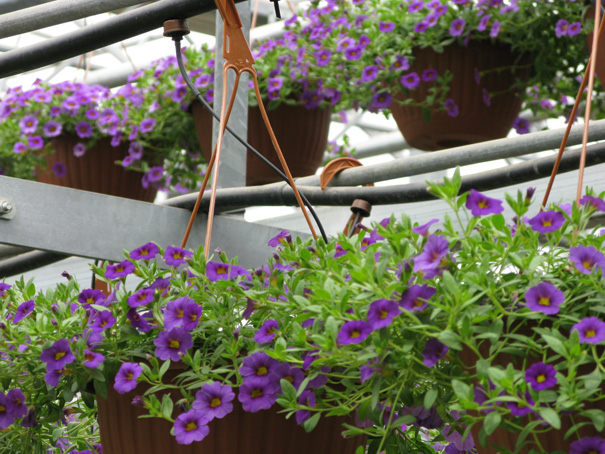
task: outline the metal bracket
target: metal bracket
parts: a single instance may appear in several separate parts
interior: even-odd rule
[[[15,217],[16,211],[15,205],[13,203],[10,199],[0,198],[0,219],[4,219],[9,220]]]

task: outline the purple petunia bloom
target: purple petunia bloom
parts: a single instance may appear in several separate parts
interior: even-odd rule
[[[378,67],[375,65],[369,65],[365,67],[364,67],[361,79],[362,82],[370,82],[376,79],[378,75]]]
[[[90,368],[95,369],[102,364],[105,358],[101,353],[96,352],[86,349],[84,352],[84,357],[83,364]]]
[[[12,425],[14,422],[15,417],[11,413],[9,410],[9,399],[4,393],[0,391],[0,429],[5,429]]]
[[[580,205],[584,206],[588,205],[592,208],[598,211],[605,212],[605,201],[601,198],[588,195],[584,195],[580,200]]]
[[[180,361],[181,356],[185,355],[187,350],[193,346],[193,341],[192,336],[188,331],[183,328],[174,328],[169,331],[164,331],[160,332],[154,342],[155,347],[156,345],[155,354],[159,359],[164,360]]]
[[[530,124],[528,120],[519,117],[515,119],[513,123],[513,127],[517,133],[518,134],[526,134],[530,132],[529,128]]]
[[[573,442],[570,445],[569,454],[605,454],[605,438],[597,437],[585,437],[581,439]]]
[[[580,33],[582,27],[580,22],[575,22],[570,24],[569,23],[567,30],[567,35],[571,37],[576,35]]]
[[[175,419],[173,430],[177,443],[185,445],[188,445],[195,441],[201,441],[208,435],[209,431],[208,423],[210,420],[207,414],[201,411],[194,409],[180,415]]]
[[[131,391],[135,389],[137,385],[137,378],[141,375],[142,371],[142,367],[137,363],[125,362],[120,367],[115,377],[114,388],[118,393],[123,394],[127,392]]]
[[[135,270],[135,265],[128,261],[129,260],[125,260],[115,265],[109,263],[106,268],[105,275],[106,278],[111,279],[121,278],[133,273]]]
[[[193,256],[192,252],[184,249],[173,246],[168,246],[164,253],[164,260],[168,266],[179,266],[185,263],[187,259]]]
[[[409,61],[406,57],[401,55],[397,55],[395,61],[390,67],[389,69],[395,71],[406,71],[408,70],[410,66]]]
[[[507,401],[506,405],[513,415],[518,417],[522,417],[534,411],[530,408],[535,404],[528,391],[525,394],[525,401]]]
[[[356,45],[355,47],[349,48],[345,50],[345,57],[348,61],[352,61],[360,59],[362,55],[363,50],[361,46]]]
[[[453,36],[461,36],[464,30],[464,28],[466,24],[465,20],[461,18],[457,18],[452,21],[450,28],[450,35]]]
[[[99,333],[105,330],[114,326],[116,320],[111,311],[107,310],[97,311],[95,315],[91,319],[92,323],[90,327],[93,333]]]
[[[427,367],[432,367],[440,360],[444,358],[449,348],[445,345],[435,338],[430,338],[426,343],[423,352],[424,359],[423,362]]]
[[[531,310],[535,312],[539,312],[550,315],[556,314],[559,312],[561,304],[565,301],[564,293],[552,284],[545,282],[543,282],[531,288],[525,293],[526,306]]]
[[[407,288],[403,293],[399,302],[401,308],[411,311],[418,311],[424,309],[427,305],[430,298],[436,293],[436,289],[425,284],[420,285],[414,284]]]
[[[10,289],[13,286],[5,283],[0,283],[0,298],[4,298],[6,295],[6,291]]]
[[[146,173],[145,174],[149,182],[155,182],[161,180],[163,176],[164,172],[164,171],[163,167],[159,166],[154,166]]]
[[[83,156],[85,154],[86,150],[86,149],[85,145],[81,143],[76,143],[78,144],[74,145],[73,150],[74,156],[79,157]]]
[[[141,315],[136,309],[130,309],[127,313],[127,317],[131,324],[133,328],[137,329],[139,331],[144,332],[149,332],[152,328],[148,321],[143,317]]]
[[[131,308],[135,308],[139,306],[146,305],[154,300],[155,289],[150,288],[142,288],[132,295],[127,298],[127,303]]]
[[[280,380],[283,379],[291,383],[295,389],[298,389],[305,377],[304,373],[300,367],[294,367],[287,363],[281,363],[272,372],[275,383],[279,383]]]
[[[549,233],[553,232],[557,230],[562,226],[565,221],[565,217],[563,215],[560,211],[550,210],[552,211],[543,211],[539,213],[528,221],[528,223],[535,232],[542,233]]]
[[[428,236],[430,226],[440,221],[438,220],[440,219],[433,219],[431,220],[425,224],[417,226],[412,228],[412,232],[420,235],[425,237]]]
[[[202,307],[192,299],[188,297],[180,297],[173,301],[169,302],[166,306],[166,310],[164,314],[164,325],[166,330],[170,330],[176,327],[182,327],[188,331],[190,331],[196,327],[202,312]]]
[[[18,306],[16,313],[12,320],[13,323],[18,323],[31,313],[35,309],[35,305],[33,300],[29,300],[24,302]]]
[[[256,332],[254,336],[254,340],[259,344],[267,342],[271,342],[275,337],[278,331],[279,327],[277,320],[268,320],[263,323],[260,329]]]
[[[21,154],[26,152],[27,150],[27,146],[22,142],[16,142],[13,148],[13,152],[17,154]]]
[[[67,172],[67,170],[65,164],[59,161],[57,161],[57,162],[53,164],[52,169],[56,176],[60,178],[65,176]]]
[[[62,131],[62,126],[60,122],[53,120],[49,120],[43,127],[43,132],[46,137],[56,137],[60,135]]]
[[[239,276],[244,276],[249,274],[247,270],[241,266],[224,263],[209,261],[206,267],[206,274],[209,280],[213,282],[220,280],[230,280],[235,278]]]
[[[432,81],[436,79],[438,72],[434,69],[427,69],[425,70],[424,70],[421,77],[423,81],[427,82]]]
[[[493,38],[497,37],[500,31],[501,27],[501,25],[499,21],[494,21],[490,29],[490,37]]]
[[[150,260],[154,258],[159,252],[159,248],[154,242],[149,242],[137,248],[130,252],[130,258],[137,260]]]
[[[382,92],[377,92],[373,94],[372,101],[372,105],[378,109],[386,108],[390,106],[392,102],[392,97],[391,93],[384,91],[380,91]]]
[[[473,189],[471,189],[465,203],[467,209],[471,210],[472,215],[477,216],[492,214],[500,214],[504,209],[500,200],[488,197],[481,193]]]
[[[156,120],[151,118],[145,118],[140,124],[140,125],[139,129],[141,133],[146,133],[152,131],[155,126]]]
[[[416,272],[435,269],[442,265],[442,262],[449,252],[449,244],[446,238],[438,235],[429,235],[425,244],[424,248],[420,254],[414,258],[414,266],[413,271]]]
[[[420,76],[415,72],[414,72],[401,76],[400,81],[403,86],[409,89],[414,89],[419,85],[420,81]]]
[[[195,400],[192,405],[193,409],[203,411],[208,417],[209,421],[215,418],[223,418],[233,410],[233,404],[231,403],[235,397],[235,395],[231,387],[227,385],[223,385],[218,381],[211,384],[204,384],[198,392],[196,393]]]
[[[268,243],[268,246],[272,247],[276,247],[280,245],[283,245],[292,243],[292,238],[288,231],[286,230],[282,230],[279,234],[270,239]]]
[[[600,270],[605,264],[605,256],[593,246],[586,246],[578,245],[580,246],[571,247],[570,250],[569,258],[574,264],[577,270],[584,274],[589,274],[595,270]]]
[[[447,114],[452,117],[457,117],[459,113],[459,109],[457,105],[453,99],[452,98],[448,98],[444,103],[444,107],[446,111]]]
[[[85,121],[81,121],[75,125],[75,131],[78,137],[83,138],[87,138],[91,137],[93,133],[93,129],[90,123],[89,123]]]
[[[539,391],[550,388],[556,385],[557,381],[556,376],[556,370],[553,366],[539,361],[528,368],[525,373],[525,379],[535,391]]]
[[[314,408],[316,404],[316,400],[315,395],[311,390],[304,390],[298,398],[298,404],[302,406]],[[296,411],[295,416],[297,424],[301,424],[307,420],[310,416],[310,410],[302,409]]]
[[[23,134],[30,134],[35,133],[39,122],[37,118],[33,115],[26,115],[20,120],[19,125]]]
[[[270,357],[265,352],[256,352],[243,359],[239,371],[243,378],[256,377],[268,382],[271,381],[271,377],[279,365],[278,361]]]
[[[242,403],[243,409],[248,412],[254,413],[264,409],[269,409],[275,402],[277,398],[277,387],[274,383],[252,377],[247,377],[239,388],[238,400]]]
[[[387,33],[392,32],[395,28],[395,24],[391,22],[386,22],[380,21],[379,24],[379,28],[378,26],[379,31],[383,33]]]
[[[63,338],[56,341],[48,348],[43,351],[42,352],[39,359],[47,365],[47,370],[62,369],[67,364],[72,363],[75,359],[70,347],[68,339]]]
[[[28,409],[25,403],[25,396],[21,390],[17,388],[15,388],[8,391],[6,396],[7,400],[8,407],[7,408],[9,413],[16,418],[21,418],[26,416]]]
[[[558,38],[559,37],[567,35],[568,24],[569,25],[568,21],[564,19],[560,19],[556,24],[555,29],[555,34]]]
[[[346,321],[341,328],[337,336],[337,344],[342,345],[355,344],[360,343],[368,337],[373,330],[372,325],[368,322],[360,320]]]
[[[321,67],[327,65],[330,61],[332,53],[328,50],[326,49],[322,49],[315,54],[316,58],[316,64]]]
[[[59,382],[60,377],[64,375],[65,370],[62,368],[58,369],[50,369],[52,370],[47,369],[44,378],[47,385],[48,386],[52,388],[57,387]]]
[[[596,317],[587,317],[572,326],[572,331],[577,331],[580,338],[580,343],[585,343],[596,344],[605,340],[605,323]]]
[[[81,291],[78,297],[78,302],[85,308],[90,308],[91,304],[96,304],[103,305],[105,298],[104,294],[100,290],[90,289],[86,289]]]
[[[401,310],[398,303],[394,301],[385,299],[379,299],[370,304],[367,314],[367,320],[371,325],[371,330],[376,330],[390,325],[395,317],[401,313]]]

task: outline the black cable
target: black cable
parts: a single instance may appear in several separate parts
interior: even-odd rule
[[[181,51],[181,46],[180,42],[183,37],[177,36],[172,36],[175,43],[177,61],[181,74],[190,90],[208,111],[212,114],[214,118],[220,122],[220,116],[214,112],[212,108],[207,102],[193,83],[189,77],[183,63]],[[292,186],[287,176],[257,150],[249,144],[226,124],[226,130],[237,140],[266,164],[276,173],[291,187]],[[327,236],[323,227],[315,211],[305,196],[301,193],[301,198],[311,214],[315,221],[324,241],[328,242]]]

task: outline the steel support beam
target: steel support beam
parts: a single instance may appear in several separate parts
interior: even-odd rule
[[[164,22],[169,19],[184,18],[184,19],[217,9],[213,0],[161,0],[151,4],[116,16],[99,23],[90,25],[68,34],[49,39],[43,42],[13,50],[0,55],[0,78],[11,76],[39,68],[107,46],[162,27]]]
[[[0,243],[4,244],[96,259],[120,261],[124,258],[123,251],[133,249],[149,241],[153,241],[164,247],[171,245],[180,246],[191,212],[185,209],[158,205],[7,177],[0,177],[0,199],[9,199],[15,211],[11,220],[0,217]],[[247,267],[258,266],[271,255],[272,249],[267,246],[268,240],[279,233],[280,229],[246,222],[234,217],[216,216],[214,222],[211,252],[219,246],[230,257],[239,257],[240,264]],[[201,212],[197,218],[187,246],[194,248],[204,243],[207,216]],[[309,235],[296,233],[305,237]]]

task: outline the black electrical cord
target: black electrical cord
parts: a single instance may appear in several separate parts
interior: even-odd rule
[[[182,38],[178,36],[172,36],[175,43],[176,55],[180,72],[190,90],[208,111],[212,114],[214,118],[220,122],[220,116],[214,112],[212,108],[204,98],[189,77],[183,63],[181,51],[181,46],[180,42]],[[275,172],[291,187],[291,184],[287,176],[257,150],[249,144],[226,124],[226,130],[237,140],[266,164]],[[305,205],[313,217],[323,238],[326,243],[328,242],[327,236],[323,227],[315,211],[305,196],[301,193],[301,197]]]

